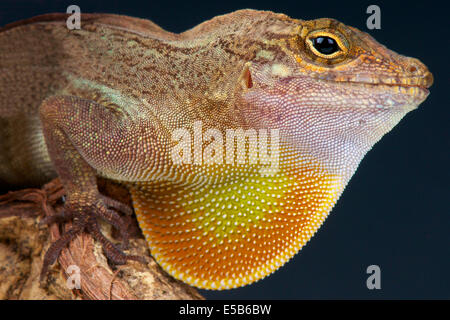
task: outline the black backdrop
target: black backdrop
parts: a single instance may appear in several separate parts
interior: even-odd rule
[[[247,299],[385,299],[450,298],[450,271],[449,148],[449,71],[448,64],[449,44],[448,7],[444,2],[418,1],[335,1],[331,0],[271,1],[156,1],[118,0],[102,1],[72,0],[68,1],[2,0],[0,4],[0,25],[47,12],[64,12],[69,4],[79,5],[82,12],[105,12],[123,14],[150,19],[169,31],[180,32],[216,15],[244,8],[261,9],[284,13],[294,18],[309,19],[331,17],[370,33],[380,42],[396,52],[419,58],[434,73],[435,83],[427,100],[415,111],[411,113],[368,154],[330,215],[314,237],[291,261],[271,276],[252,285],[222,292],[201,291],[208,298]],[[376,3],[381,9],[381,30],[366,30],[366,7]],[[381,267],[381,290],[368,290],[366,286],[366,267],[373,264]]]

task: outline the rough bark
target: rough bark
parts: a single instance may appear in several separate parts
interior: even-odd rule
[[[0,196],[0,299],[204,299],[196,290],[172,278],[159,267],[150,255],[146,242],[139,231],[135,217],[126,217],[130,222],[129,230],[133,236],[130,240],[129,254],[147,257],[148,263],[130,262],[121,266],[110,266],[102,251],[101,246],[88,234],[84,233],[78,236],[62,251],[57,263],[53,265],[47,277],[41,283],[39,279],[44,253],[51,243],[59,238],[62,229],[70,228],[70,222],[58,227],[55,223],[51,226],[39,225],[39,221],[45,216],[52,215],[62,210],[62,198],[64,194],[60,181],[56,179],[39,189],[27,189],[16,191]],[[99,181],[101,192],[125,203],[131,202],[127,190],[104,181]],[[102,224],[103,233],[111,239],[115,236],[113,228],[106,224]],[[77,277],[75,272],[79,270],[81,289],[70,289]]]

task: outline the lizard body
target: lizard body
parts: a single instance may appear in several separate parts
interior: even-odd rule
[[[46,262],[53,263],[59,251],[74,234],[86,230],[105,243],[94,219],[102,217],[121,230],[120,220],[111,208],[120,209],[120,205],[98,193],[95,177],[100,176],[122,183],[130,190],[134,208],[153,255],[163,268],[175,277],[200,288],[221,289],[238,287],[265,277],[289,260],[312,236],[327,216],[367,151],[407,113],[415,108],[427,97],[433,76],[420,61],[394,53],[379,44],[367,34],[332,19],[298,20],[270,12],[243,10],[217,17],[181,34],[168,33],[150,21],[115,15],[83,14],[81,30],[68,30],[65,24],[66,15],[46,15],[7,26],[0,31],[0,179],[11,185],[37,185],[59,174],[67,192],[66,210],[75,220],[73,232],[55,245]],[[279,159],[276,172],[261,173],[262,163],[229,163],[220,158],[222,149],[211,142],[223,143],[228,129],[254,130],[260,138],[263,130],[274,130],[279,136]],[[182,149],[196,159],[205,159],[207,148],[217,161],[211,164],[197,163],[173,164],[174,131],[183,128],[193,135],[199,122],[201,133],[212,132],[203,146]],[[108,256],[119,263],[125,262],[127,257],[114,247]]]

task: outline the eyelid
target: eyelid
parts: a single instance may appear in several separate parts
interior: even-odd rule
[[[344,37],[340,35],[335,32],[332,32],[324,30],[318,30],[310,33],[306,36],[306,41],[307,45],[312,52],[316,55],[323,58],[327,59],[331,59],[347,54],[348,50],[348,43]],[[329,37],[336,41],[340,51],[334,53],[329,55],[322,54],[315,49],[312,42],[312,39],[316,38],[322,36]]]

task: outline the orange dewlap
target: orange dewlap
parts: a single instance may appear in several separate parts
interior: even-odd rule
[[[306,162],[300,167],[292,168],[282,167],[274,176],[261,176],[256,168],[248,165],[228,167],[210,168],[222,177],[206,183],[175,185],[169,182],[149,183],[131,188],[134,205],[138,220],[155,259],[172,276],[196,287],[207,289],[227,289],[246,285],[269,275],[293,257],[318,229],[332,208],[343,188],[340,177],[327,174],[324,170],[310,162]],[[186,171],[194,171],[195,167],[191,167]]]

